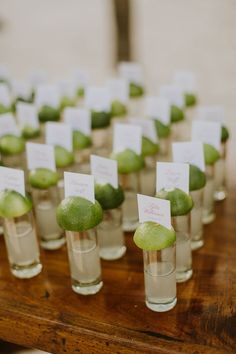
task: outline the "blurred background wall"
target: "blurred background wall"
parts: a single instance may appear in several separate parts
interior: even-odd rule
[[[140,61],[144,66],[146,74],[148,91],[157,94],[159,85],[170,82],[175,69],[189,69],[195,71],[198,76],[201,102],[205,104],[224,103],[230,125],[236,128],[235,110],[236,94],[236,0],[130,0],[131,14],[130,24],[131,40],[131,58]],[[55,77],[65,77],[76,67],[89,68],[95,81],[99,81],[114,70],[116,51],[113,0],[0,0],[0,18],[1,22],[0,41],[0,62],[7,63],[15,76],[22,77],[26,74],[29,68],[43,67]]]

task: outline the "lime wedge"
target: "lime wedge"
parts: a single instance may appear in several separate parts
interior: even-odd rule
[[[32,128],[34,127],[28,125],[24,126],[24,127],[21,132],[23,138],[27,139],[31,139],[36,138],[40,136],[40,129],[36,128]]]
[[[4,136],[0,139],[0,152],[4,155],[14,155],[19,154],[23,152],[25,148],[25,140],[21,137],[16,136],[14,135],[9,134]]]
[[[172,190],[162,190],[158,192],[157,191],[156,197],[163,199],[170,200],[171,206],[171,216],[177,216],[184,215],[190,212],[193,207],[193,201],[190,195],[187,194],[183,191],[177,188],[176,188]]]
[[[176,240],[176,236],[175,232],[173,228],[169,229],[157,223],[153,222],[145,222],[140,224],[136,230],[133,239],[135,244],[140,248],[146,251],[157,251],[172,246]]]
[[[204,172],[196,166],[190,164],[190,171],[189,186],[189,190],[192,191],[198,190],[204,187],[206,183],[206,177]]]
[[[163,124],[160,120],[156,120],[155,118],[154,123],[155,121],[156,132],[158,137],[161,138],[165,138],[169,136],[171,132],[171,130],[170,125],[167,125]]]
[[[140,85],[134,83],[130,83],[129,88],[129,95],[131,98],[135,98],[143,96],[144,92],[144,88]]]
[[[127,174],[140,171],[145,165],[143,157],[141,155],[137,155],[134,151],[130,149],[127,149],[122,152],[118,153],[112,153],[110,157],[118,161],[118,172],[121,174]]]
[[[8,107],[0,103],[0,114],[2,114],[7,113],[12,111],[12,107],[10,106]]]
[[[156,143],[155,143],[148,138],[146,137],[142,137],[142,155],[143,157],[150,156],[157,154],[159,150],[159,145]]]
[[[124,194],[123,189],[119,185],[118,188],[114,188],[111,184],[102,184],[104,185],[99,184],[95,184],[95,197],[98,202],[99,202],[103,209],[104,210],[113,209],[117,208],[123,203],[124,199]]]
[[[60,110],[64,110],[64,108],[69,107],[74,107],[76,104],[76,100],[68,97],[66,96],[65,96],[61,98],[60,105]]]
[[[219,153],[215,148],[214,146],[208,144],[204,144],[204,154],[205,164],[208,165],[212,165],[220,158],[220,154]]]
[[[82,132],[78,131],[73,131],[73,146],[74,150],[81,150],[90,147],[92,145],[92,141],[91,137],[84,135]]]
[[[46,105],[44,106],[43,106],[39,112],[39,120],[42,124],[43,123],[50,121],[59,121],[60,119],[60,113],[59,109],[57,109]]]
[[[221,142],[226,142],[229,138],[229,131],[226,126],[222,126],[221,131]]]
[[[112,102],[111,109],[111,116],[114,117],[118,117],[123,116],[127,114],[127,107],[121,102],[117,100],[116,100]]]
[[[0,216],[4,218],[10,218],[19,217],[25,214],[32,209],[32,204],[30,200],[19,193],[13,190],[9,190],[7,189],[5,190],[0,192]]]
[[[54,148],[55,152],[55,156],[56,166],[57,168],[61,168],[66,167],[73,164],[74,162],[74,157],[73,153],[64,148],[64,147],[56,145]]]
[[[171,121],[172,123],[176,123],[180,121],[184,120],[185,116],[184,118],[184,113],[182,109],[174,105],[172,105],[171,108]]]
[[[57,221],[60,227],[61,227],[65,230],[72,231],[82,231],[90,229],[95,227],[101,222],[103,217],[103,212],[101,206],[96,200],[94,204],[90,201],[81,197],[68,197],[63,200],[59,205],[57,209]]]
[[[185,103],[186,107],[191,107],[196,105],[197,103],[197,96],[193,94],[187,93],[185,95]]]
[[[92,129],[98,129],[106,127],[110,125],[111,114],[110,112],[100,111],[94,111],[94,109],[91,113],[92,125]]]
[[[57,183],[59,179],[58,173],[49,169],[45,168],[38,168],[34,170],[32,170],[30,171],[29,178],[29,182],[31,186],[31,187],[39,189],[47,189],[52,186],[55,186]]]
[[[77,96],[82,98],[83,97],[84,97],[85,92],[84,87],[79,87],[77,90]]]

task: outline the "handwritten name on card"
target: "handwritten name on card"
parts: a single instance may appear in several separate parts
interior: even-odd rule
[[[126,149],[130,149],[134,151],[139,155],[141,154],[142,142],[142,129],[139,125],[125,124],[120,124],[118,123],[114,125],[114,128],[113,150],[115,152],[121,152],[125,150]]]
[[[28,169],[31,170],[38,168],[46,168],[54,171],[56,170],[55,159],[54,147],[50,145],[43,144],[31,143],[28,142],[26,145],[27,165]]]
[[[173,161],[179,163],[188,163],[194,165],[198,167],[203,171],[205,171],[205,165],[204,156],[203,143],[201,142],[196,141],[192,141],[190,142],[183,142],[173,143],[172,145],[172,149]]]
[[[221,140],[221,124],[218,122],[204,121],[200,120],[196,120],[192,122],[192,140],[195,141],[200,141],[207,144],[213,145],[218,151],[220,150]]]
[[[138,194],[137,196],[138,200],[139,222],[141,223],[149,221],[152,221],[160,224],[170,229],[171,227],[171,214],[170,201],[152,197],[147,196]]]
[[[157,163],[157,170],[156,177],[157,175],[156,184],[156,191],[159,191],[163,189],[169,190],[173,189],[178,188],[182,190],[186,193],[189,193],[189,164],[184,163],[158,162]]]
[[[91,155],[91,167],[92,175],[94,176],[96,183],[105,184],[111,184],[114,188],[118,188],[118,172],[117,161],[108,158],[100,157],[95,155]]]
[[[24,175],[24,171],[16,169],[8,168],[4,167],[0,167],[0,191],[7,189],[14,190],[21,194],[25,197],[25,186]]]
[[[15,120],[13,114],[9,113],[4,113],[6,114],[2,114],[0,118],[0,137],[4,136],[5,135],[10,134],[18,136],[20,135],[20,132],[17,125]]]
[[[47,122],[46,125],[45,136],[46,144],[52,145],[57,146],[55,145],[61,146],[68,150],[68,151],[72,151],[73,149],[73,145],[72,128],[68,125],[63,123],[55,122]]]
[[[146,116],[151,118],[160,120],[163,124],[168,125],[170,124],[171,110],[171,106],[170,101],[166,98],[164,97],[150,96],[146,98],[146,105],[145,114]]]
[[[85,135],[90,136],[91,134],[91,112],[87,109],[78,108],[70,107],[66,107],[63,114],[64,116],[64,122],[69,125],[70,125],[73,130],[77,130],[81,132]]]
[[[83,174],[68,172],[64,172],[65,195],[65,197],[74,196],[79,196],[86,199],[92,201],[90,202],[95,203],[94,186],[94,176]]]
[[[37,129],[39,128],[39,124],[37,110],[36,106],[32,104],[20,102],[16,104],[16,116],[18,121],[21,128],[24,128],[25,126],[29,126],[34,128]]]

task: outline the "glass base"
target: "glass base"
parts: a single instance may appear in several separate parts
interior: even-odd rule
[[[200,249],[204,244],[204,242],[201,238],[200,240],[191,240],[191,249],[194,250]]]
[[[126,247],[124,246],[111,250],[103,248],[100,248],[99,253],[100,257],[104,260],[113,260],[120,259],[126,252]]]
[[[214,200],[217,201],[222,201],[227,197],[227,193],[226,190],[222,190],[224,189],[216,191],[214,193]]]
[[[25,279],[31,278],[37,275],[41,272],[42,268],[42,264],[37,262],[34,263],[28,266],[24,266],[12,265],[11,267],[11,271],[14,276],[18,278]]]
[[[135,231],[139,224],[139,222],[138,221],[132,222],[126,221],[124,222],[123,220],[122,228],[124,232],[130,232]]]
[[[176,282],[178,283],[185,282],[191,278],[193,273],[192,269],[189,269],[191,270],[180,272],[176,271]]]
[[[212,222],[215,218],[215,213],[205,214],[203,212],[203,216],[202,220],[203,224],[208,224]]]
[[[99,278],[97,281],[89,284],[82,284],[75,280],[72,280],[72,290],[78,294],[85,295],[91,295],[95,294],[99,292],[103,285],[103,283]]]
[[[174,298],[173,301],[169,302],[170,303],[162,304],[152,303],[147,300],[146,301],[146,306],[153,311],[158,312],[165,312],[170,310],[175,307],[175,306],[177,302],[177,298]]]
[[[55,250],[60,248],[65,244],[66,240],[64,236],[60,237],[62,238],[50,240],[45,240],[41,239],[40,242],[40,244],[43,249],[50,250]]]

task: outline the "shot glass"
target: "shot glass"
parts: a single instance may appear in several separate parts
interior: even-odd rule
[[[170,137],[166,137],[164,138],[159,138],[159,142],[160,150],[158,154],[158,161],[164,161],[164,162],[172,160],[171,159],[171,148],[170,150],[171,144],[171,139]]]
[[[216,162],[215,167],[215,182],[214,200],[216,201],[220,201],[225,199],[227,195],[226,178],[226,154],[227,150],[226,146],[226,142],[225,142],[221,144],[221,155],[220,159]]]
[[[115,260],[121,258],[125,254],[126,250],[125,242],[122,227],[122,211],[121,207],[116,209],[104,210],[103,215],[103,221],[98,225],[97,229],[98,241],[100,252],[100,257],[105,260]]]
[[[90,156],[92,153],[92,149],[90,148],[86,148],[84,149],[75,151],[75,169],[74,167],[75,172],[83,173],[85,174],[89,174],[90,172]]]
[[[137,193],[140,193],[141,186],[140,179],[140,173],[138,172],[134,172],[136,173],[124,174],[120,175],[120,183],[124,191],[125,195],[125,200],[123,204],[122,203],[123,221],[123,225],[122,223],[123,231],[130,232],[128,231],[133,231],[137,228],[138,222],[138,212],[137,197]]]
[[[195,250],[200,248],[204,245],[203,232],[203,224],[202,220],[203,206],[203,194],[204,188],[201,188],[201,189],[189,192],[193,200],[194,204],[193,208],[190,213],[191,221],[191,246],[192,250]]]
[[[109,127],[105,127],[103,128],[97,129],[93,129],[92,132],[93,149],[95,154],[98,154],[99,156],[103,156],[105,157],[109,155],[109,150],[110,146],[109,141]]]
[[[178,216],[172,216],[172,225],[176,233],[176,280],[179,284],[179,282],[184,282],[191,278],[193,272],[192,269],[192,255],[191,244],[190,221],[190,213],[187,214]]]
[[[148,156],[146,157],[145,158],[145,168],[140,172],[141,186],[141,192],[142,194],[150,196],[154,196],[155,192],[155,188],[156,168],[156,161],[157,157],[155,156]]]
[[[42,266],[40,262],[40,257],[38,244],[36,234],[34,220],[32,212],[31,211],[21,216],[10,219],[4,218],[4,235],[10,267],[12,274],[18,278],[30,278],[35,276],[41,272]]]
[[[215,186],[214,182],[215,170],[215,165],[206,165],[206,184],[204,188],[203,201],[203,224],[208,224],[212,222],[215,218],[214,207],[214,194]]]
[[[95,294],[102,288],[103,284],[101,277],[101,267],[99,253],[99,248],[97,242],[97,236],[96,229],[90,229],[82,232],[66,231],[66,235],[68,252],[69,261],[72,283],[72,288],[76,293],[84,295],[90,295]]]
[[[44,249],[53,250],[60,248],[65,242],[64,232],[58,225],[56,218],[56,209],[60,201],[58,189],[56,186],[54,186],[43,190],[32,188],[32,195],[34,203],[35,213],[38,232],[40,239],[40,244]]]
[[[176,294],[176,270],[175,249],[175,245],[158,251],[143,251],[144,269],[144,278],[145,288],[146,302],[146,306],[150,309],[157,312],[164,312],[170,310],[175,306],[177,301]]]
[[[6,155],[2,154],[2,162],[5,167],[20,169],[25,169],[25,156],[24,152],[19,154]]]

